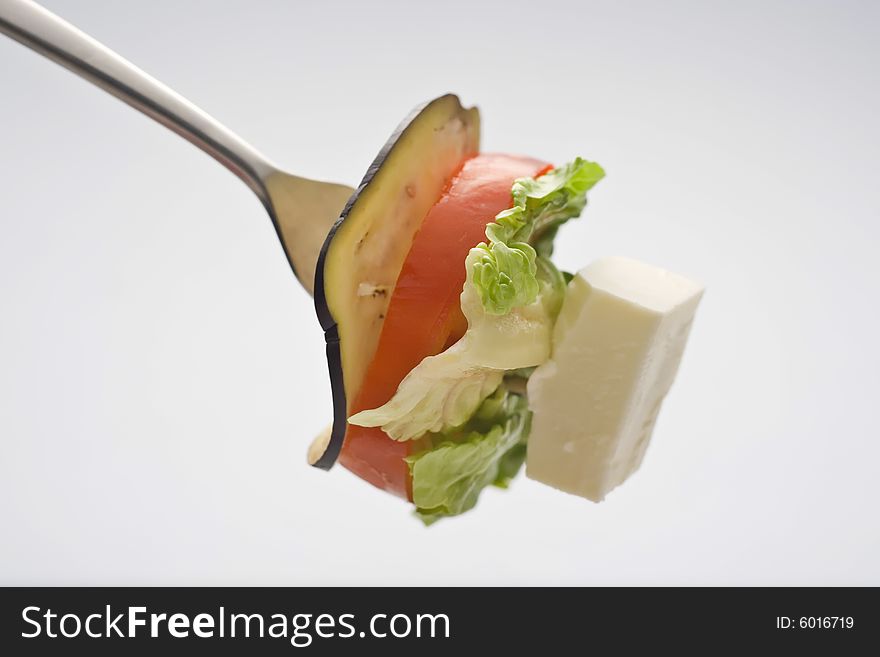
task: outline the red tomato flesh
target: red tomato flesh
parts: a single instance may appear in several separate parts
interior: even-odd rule
[[[466,277],[464,263],[469,250],[485,239],[485,226],[501,211],[512,206],[511,187],[516,178],[541,175],[551,168],[547,163],[527,157],[496,154],[480,154],[466,161],[437,202],[428,213],[416,235],[393,290],[377,349],[350,412],[379,407],[391,399],[403,378],[424,358],[441,352],[464,334],[468,325],[460,309],[460,296]],[[349,425],[340,457],[343,466],[377,487],[411,500],[411,476],[404,458],[422,445],[417,441],[395,442],[380,429]]]

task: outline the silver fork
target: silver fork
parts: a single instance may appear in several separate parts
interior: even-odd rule
[[[54,61],[132,106],[189,141],[215,159],[237,176],[256,194],[270,216],[294,274],[309,292],[313,293],[315,266],[324,240],[354,189],[344,185],[313,180],[291,174],[281,170],[230,130],[190,102],[83,32],[31,0],[0,0],[0,32]]]

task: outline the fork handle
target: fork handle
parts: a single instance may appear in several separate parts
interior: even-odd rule
[[[269,200],[263,180],[277,169],[264,157],[238,136],[192,103],[80,30],[31,0],[0,0],[0,32],[54,61],[123,101],[189,141],[215,159],[245,182],[264,204]]]

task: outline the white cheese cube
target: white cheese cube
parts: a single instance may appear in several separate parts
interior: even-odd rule
[[[527,477],[597,502],[632,474],[641,464],[663,400],[675,377],[703,287],[683,277],[631,259],[612,257],[598,260],[579,272],[569,284],[554,333],[552,359],[537,368],[528,382],[529,404],[534,413],[527,455]]]

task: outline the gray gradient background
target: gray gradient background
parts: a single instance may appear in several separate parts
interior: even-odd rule
[[[878,2],[415,3],[46,1],[47,5],[192,99],[292,171],[355,184],[396,123],[418,102],[451,90],[483,109],[485,149],[529,153],[560,163],[579,154],[603,163],[608,172],[583,220],[564,229],[557,262],[572,270],[603,254],[630,255],[697,278],[708,286],[685,358],[641,471],[599,506],[520,478],[508,492],[488,491],[474,514],[424,530],[402,504],[338,469],[329,474],[305,466],[304,449],[332,412],[321,337],[311,301],[292,278],[261,205],[240,182],[196,149],[95,88],[12,42],[0,38],[0,438],[0,583],[121,583],[880,584],[878,392],[880,388],[878,129]]]

